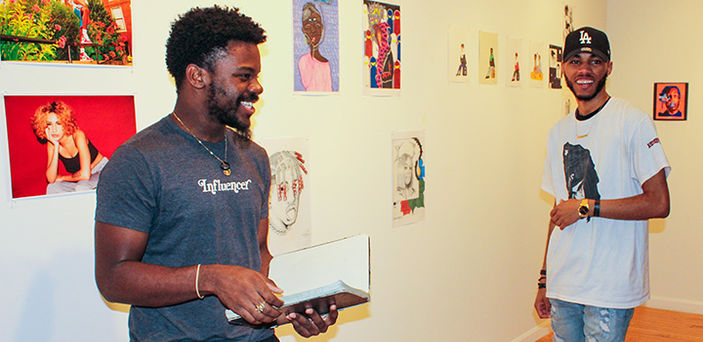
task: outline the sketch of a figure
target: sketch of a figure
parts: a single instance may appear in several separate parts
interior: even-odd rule
[[[364,50],[366,56],[371,61],[375,60],[375,64],[374,73],[370,75],[370,82],[369,87],[374,88],[389,88],[400,89],[400,47],[401,43],[400,34],[400,7],[368,0],[364,1],[368,18],[368,30],[364,31],[365,36],[367,37]],[[369,48],[368,32],[372,33],[370,43],[371,43],[373,56],[368,56]]]
[[[301,81],[306,91],[323,91],[328,92],[332,91],[332,78],[329,60],[320,53],[319,47],[324,38],[324,21],[321,13],[312,2],[308,2],[303,6],[302,13],[302,32],[309,47],[310,51],[299,58],[298,63]]]
[[[495,77],[495,59],[494,55],[493,48],[490,48],[489,65],[486,76],[484,77],[487,79],[494,79]]]
[[[280,234],[284,234],[290,230],[292,225],[296,222],[298,216],[301,192],[304,188],[303,175],[308,173],[304,165],[304,161],[300,153],[293,151],[280,151],[270,155],[270,160],[272,179],[271,177],[269,225],[270,229]]]
[[[554,45],[550,45],[550,51],[549,74],[549,84],[552,89],[561,89],[561,78],[562,70],[561,72],[562,52],[562,47]]]
[[[541,54],[539,53],[535,53],[533,57],[533,70],[531,73],[531,79],[540,81],[544,78],[543,77],[541,62]]]
[[[513,72],[511,81],[520,81],[520,73],[519,60],[519,56],[517,52],[516,51],[515,55],[514,72]]]
[[[570,9],[568,5],[564,5],[564,21],[565,23],[563,35],[563,40],[565,39],[567,35],[573,31],[573,16],[571,8]]]
[[[459,67],[457,71],[456,76],[467,76],[467,61],[464,44],[462,42],[460,46],[459,61]]]

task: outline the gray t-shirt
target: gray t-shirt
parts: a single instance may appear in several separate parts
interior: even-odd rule
[[[101,175],[97,191],[96,221],[149,233],[149,237],[142,261],[146,263],[174,267],[202,264],[217,264],[238,265],[259,271],[261,264],[257,236],[259,221],[267,217],[270,176],[269,160],[264,149],[253,142],[235,138],[233,131],[227,134],[228,151],[227,160],[231,165],[232,174],[226,177],[220,168],[220,162],[212,156],[190,135],[180,129],[168,116],[135,135],[116,150]],[[176,305],[157,308],[131,306],[129,320],[130,338],[135,341],[211,340],[225,338],[237,341],[257,341],[273,336],[271,329],[253,329],[228,324],[225,315],[225,308],[216,296],[209,296],[202,300],[195,300]],[[202,142],[219,157],[224,156],[225,142],[215,143]]]

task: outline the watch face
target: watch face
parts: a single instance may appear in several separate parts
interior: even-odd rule
[[[589,210],[590,209],[586,206],[580,206],[578,210],[580,215],[582,215],[584,216],[588,214]]]

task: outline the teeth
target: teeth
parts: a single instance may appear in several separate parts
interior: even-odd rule
[[[251,109],[253,108],[253,103],[251,102],[242,102],[240,103],[246,107],[246,108]]]
[[[580,84],[591,84],[594,82],[591,80],[579,80],[575,83]]]

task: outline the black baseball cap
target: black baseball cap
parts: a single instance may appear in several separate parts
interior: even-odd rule
[[[611,55],[609,41],[607,35],[601,31],[591,27],[582,27],[568,34],[565,40],[564,47],[564,61],[566,61],[575,55],[581,52],[587,52],[597,56],[605,60],[610,60]]]

